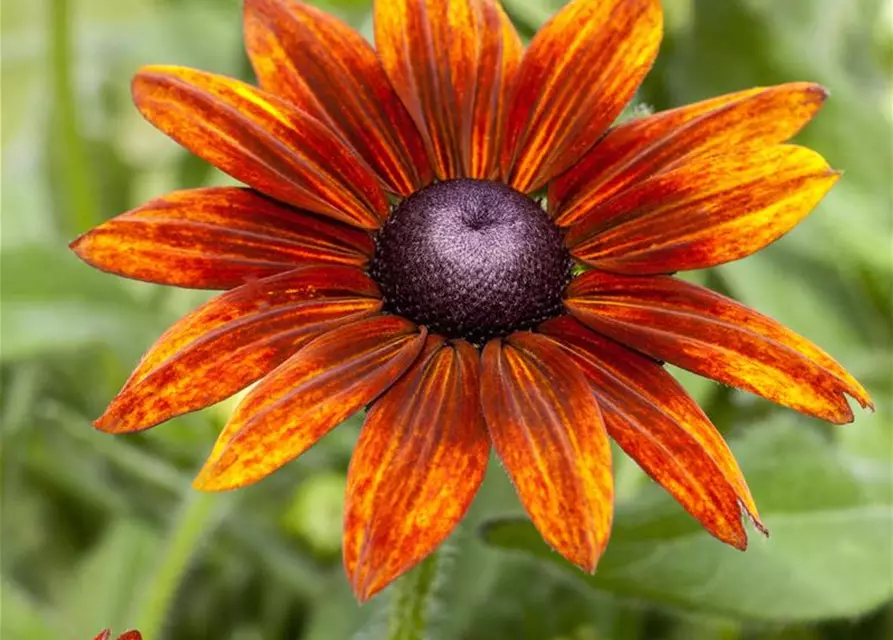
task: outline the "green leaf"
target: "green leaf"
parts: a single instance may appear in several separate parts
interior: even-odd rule
[[[809,621],[858,616],[893,598],[891,533],[893,529],[893,502],[890,465],[867,464],[853,455],[842,455],[813,431],[786,420],[752,430],[735,448],[772,537],[765,539],[752,534],[748,552],[742,553],[721,544],[699,528],[697,522],[656,489],[618,508],[612,541],[594,576],[585,576],[550,550],[527,520],[494,521],[482,530],[485,538],[493,546],[524,551],[563,567],[597,590],[712,614],[775,622]]]

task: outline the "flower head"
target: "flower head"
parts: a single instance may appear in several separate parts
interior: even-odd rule
[[[130,630],[124,632],[117,637],[117,640],[142,640],[142,636],[140,632],[135,630]],[[110,629],[103,629],[93,640],[111,640],[111,633]]]
[[[742,513],[763,529],[756,506],[730,450],[705,414],[661,365],[667,362],[833,423],[852,421],[847,394],[864,407],[871,402],[861,385],[825,352],[769,318],[673,274],[741,259],[781,237],[809,213],[839,177],[816,152],[785,143],[814,116],[827,94],[809,82],[752,89],[612,126],[655,60],[663,27],[659,0],[574,0],[547,23],[525,49],[505,13],[494,0],[380,0],[374,7],[376,50],[342,22],[296,0],[246,0],[245,42],[261,88],[190,68],[153,66],[140,70],[133,82],[135,104],[149,121],[184,146],[248,186],[188,190],[162,196],[83,235],[71,245],[86,262],[114,274],[163,284],[226,291],[177,323],[151,348],[96,426],[106,432],[133,432],[213,404],[256,382],[227,423],[195,483],[201,490],[233,489],[259,480],[300,455],[350,414],[369,406],[348,474],[343,561],[358,598],[367,599],[432,551],[462,519],[482,481],[492,445],[510,475],[524,508],[549,544],[579,567],[592,572],[608,540],[614,506],[609,435],[718,539],[743,550],[747,540]]]

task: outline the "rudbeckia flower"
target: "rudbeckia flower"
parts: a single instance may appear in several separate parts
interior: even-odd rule
[[[124,632],[117,637],[117,640],[142,640],[142,635],[136,629]],[[96,636],[93,640],[111,640],[111,633],[110,629],[105,629]]]
[[[147,120],[189,150],[248,186],[176,191],[112,219],[77,239],[71,246],[85,262],[113,274],[167,285],[227,291],[176,323],[152,346],[96,426],[111,433],[135,432],[215,403],[256,382],[235,410],[194,484],[201,490],[227,490],[256,482],[297,457],[352,413],[369,408],[348,472],[343,551],[345,568],[358,598],[365,601],[436,548],[461,520],[481,484],[492,445],[533,523],[555,550],[586,571],[593,571],[612,530],[613,492],[609,435],[716,538],[742,550],[747,543],[743,514],[763,529],[754,500],[728,446],[705,414],[662,366],[666,362],[836,424],[854,419],[846,395],[869,407],[869,395],[847,371],[819,348],[764,315],[672,274],[742,259],[780,238],[807,215],[840,177],[817,152],[786,143],[814,116],[828,94],[809,82],[754,88],[612,126],[652,65],[663,33],[660,0],[575,0],[546,23],[525,48],[500,5],[491,0],[380,0],[374,4],[375,49],[341,21],[296,0],[246,0],[244,16],[246,47],[261,88],[219,75],[175,66],[143,67],[133,81],[134,102]]]

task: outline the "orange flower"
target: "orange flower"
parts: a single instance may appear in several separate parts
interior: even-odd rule
[[[826,353],[777,323],[718,294],[670,275],[742,258],[777,240],[805,217],[839,177],[816,152],[785,143],[814,116],[826,97],[824,88],[807,82],[747,90],[611,127],[653,63],[662,33],[660,0],[574,0],[547,23],[525,50],[509,19],[493,0],[413,0],[378,1],[374,7],[376,50],[340,21],[295,0],[246,0],[246,46],[262,89],[206,72],[166,65],[143,68],[132,83],[135,103],[146,118],[185,147],[249,186],[170,193],[109,221],[76,240],[71,247],[87,262],[111,273],[162,284],[228,291],[179,321],[151,348],[96,426],[113,434],[137,431],[222,400],[257,381],[224,428],[195,486],[223,491],[255,482],[300,455],[350,414],[370,406],[348,476],[344,542],[345,567],[359,600],[367,599],[429,554],[460,522],[482,481],[492,443],[536,527],[559,554],[592,572],[611,532],[613,494],[609,435],[717,538],[742,550],[747,545],[742,511],[762,530],[755,502],[726,443],[698,406],[661,365],[665,361],[837,424],[854,419],[845,394],[870,407],[865,389]],[[546,189],[546,210],[528,195]]]
[[[134,630],[130,630],[124,632],[116,638],[119,640],[142,640],[142,636],[139,631]],[[110,640],[111,636],[111,632],[109,629],[105,629],[96,636],[93,640]]]

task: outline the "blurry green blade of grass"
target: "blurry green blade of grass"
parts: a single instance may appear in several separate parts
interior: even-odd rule
[[[29,244],[10,248],[2,251],[2,269],[0,273],[0,291],[3,301],[60,300],[76,301],[81,299],[85,303],[108,303],[124,306],[135,306],[135,300],[122,285],[123,281],[111,275],[102,273],[80,261],[66,246],[54,246],[50,244]]]
[[[134,611],[139,593],[139,587],[156,564],[159,550],[159,537],[153,530],[137,519],[119,518],[112,521],[99,540],[81,560],[72,572],[61,596],[59,608],[72,638],[90,638],[103,628],[111,628],[119,631],[137,626]]]
[[[858,460],[852,455],[843,456],[800,421],[780,419],[749,432],[733,446],[772,536],[768,540],[752,535],[749,550],[743,554],[716,541],[656,487],[618,510],[611,542],[594,577],[582,575],[550,550],[528,522],[494,524],[484,532],[495,545],[526,551],[569,570],[570,574],[595,588],[663,605],[718,615],[773,622],[803,622],[863,615],[893,597],[889,571],[893,558],[889,543],[893,525],[890,465]]]
[[[4,249],[0,255],[2,266],[0,270],[0,304],[4,310],[0,338],[3,360],[17,360],[79,348],[92,344],[113,344],[130,348],[135,344],[147,344],[158,331],[158,320],[143,309],[117,279],[100,273],[81,263],[65,248],[53,248],[42,245],[29,245]]]
[[[277,532],[269,530],[258,518],[244,519],[238,517],[227,523],[222,534],[239,546],[245,553],[258,562],[263,573],[276,580],[290,591],[293,596],[310,599],[320,596],[328,596],[323,584],[329,572],[298,552],[296,548],[285,543]],[[341,569],[339,565],[336,570],[341,576]]]
[[[71,438],[89,447],[92,451],[123,472],[139,480],[175,494],[190,483],[190,478],[163,459],[156,456],[128,443],[125,437],[118,437],[95,430],[86,418],[57,403],[51,403],[46,409],[48,417],[60,425]]]
[[[8,578],[4,577],[0,583],[0,598],[3,604],[3,614],[0,618],[0,635],[6,640],[53,640],[64,636],[67,631],[67,625],[59,615],[47,606],[38,603],[27,593]]]
[[[59,226],[70,233],[86,230],[100,221],[96,196],[98,184],[92,171],[93,164],[88,161],[80,116],[80,103],[78,99],[73,68],[77,61],[73,53],[72,18],[72,8],[70,0],[48,0],[48,20],[51,85],[50,116],[50,138],[58,168],[59,202],[64,210],[66,220]]]
[[[132,323],[140,318],[114,309],[104,309],[60,301],[51,303],[3,302],[3,319],[0,347],[2,361],[19,361],[47,354],[56,354],[80,349],[88,345],[109,344],[126,348],[147,334],[146,330]]]
[[[200,493],[187,486],[181,493],[181,501],[170,522],[165,541],[156,557],[152,569],[141,578],[133,615],[134,625],[149,638],[161,638],[170,634],[165,632],[169,627],[169,615],[181,588],[183,579],[189,569],[203,552],[217,527],[230,513],[235,503],[235,497],[231,495]]]
[[[58,403],[47,406],[48,415],[53,416],[71,438],[92,448],[95,453],[121,472],[176,496],[191,490],[191,477],[173,466],[166,460],[137,446],[128,443],[126,438],[113,436],[93,430],[86,419]],[[244,506],[239,511],[238,517],[229,518],[224,522],[221,534],[260,562],[273,578],[277,578],[295,594],[308,597],[317,592],[319,581],[319,569],[312,563],[303,559],[281,541],[279,535],[264,525],[264,514],[255,514]]]
[[[4,443],[15,437],[27,423],[34,406],[43,390],[42,383],[46,373],[38,362],[27,361],[5,373],[8,386],[3,387],[1,399],[3,404],[1,412],[3,429],[0,437]]]

